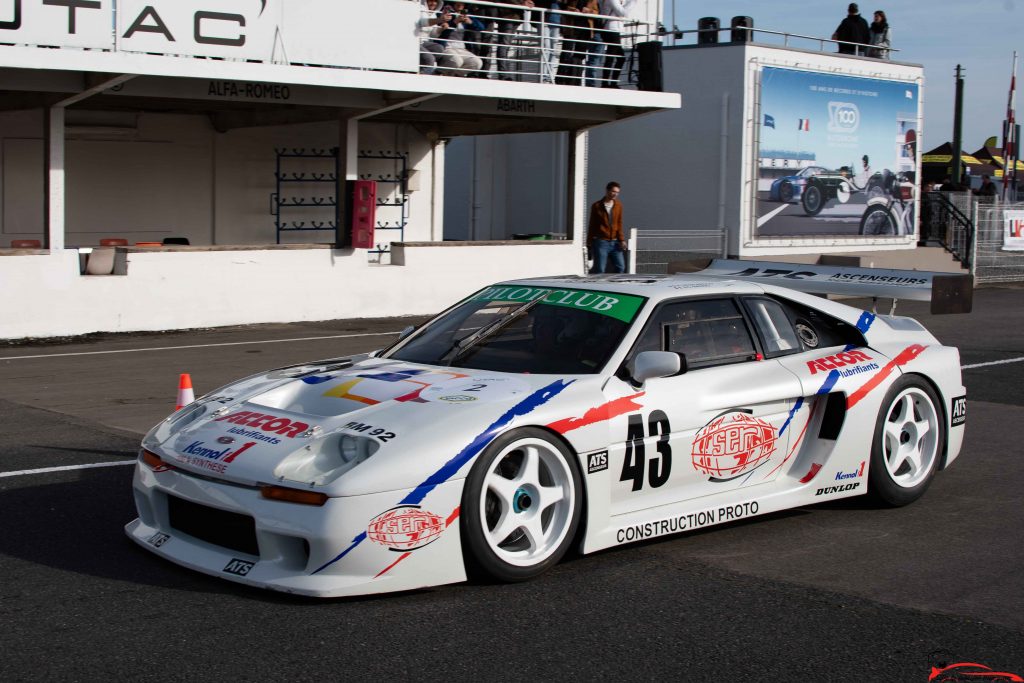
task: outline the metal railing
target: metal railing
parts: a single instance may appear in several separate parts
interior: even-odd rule
[[[717,39],[720,32],[724,31],[730,33],[739,32],[745,39],[737,42],[753,42],[757,33],[763,37],[755,42],[762,44],[780,44],[785,47],[799,48],[803,45],[812,45],[803,49],[815,49],[822,52],[837,52],[840,45],[850,46],[862,56],[885,60],[892,59],[892,54],[901,51],[895,48],[881,48],[877,46],[833,39],[743,26],[731,27],[726,25],[716,28],[685,30],[669,30],[662,28],[659,34],[670,38],[667,47],[686,43],[685,38],[692,35],[694,43],[700,43],[701,36],[715,36],[714,41],[702,43],[705,45],[730,44],[734,41],[723,41],[719,43]],[[876,56],[873,51],[879,51],[883,55]]]
[[[921,202],[921,242],[938,242],[948,251],[966,268],[971,267],[974,244],[973,203],[971,194],[967,192],[944,192],[937,191],[924,193]]]
[[[657,33],[653,25],[632,18],[513,5],[497,2],[468,2],[474,11],[442,13],[442,9],[452,3],[439,2],[432,8],[424,6],[420,22],[420,73],[529,82],[616,88],[630,82],[632,56],[637,43],[656,39]]]
[[[1014,282],[1024,281],[1024,251],[1008,251],[1004,249],[1005,225],[1005,211],[1010,210],[1024,210],[1024,203],[1004,204],[997,202],[975,202],[975,237],[974,258],[971,270],[977,283]]]
[[[628,272],[638,274],[667,274],[669,264],[676,261],[725,257],[727,248],[726,231],[721,229],[694,230],[646,229],[631,229],[629,240],[629,257]]]

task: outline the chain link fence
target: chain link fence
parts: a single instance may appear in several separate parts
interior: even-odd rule
[[[1024,251],[1008,251],[1004,250],[1005,224],[1005,213],[1009,210],[1024,211],[1024,203],[1004,204],[978,202],[974,207],[975,244],[973,249],[974,257],[970,268],[977,283],[1010,282],[1024,281]]]
[[[670,262],[694,259],[720,258],[726,256],[726,231],[721,229],[701,230],[679,230],[631,229],[629,241],[630,245],[628,272],[638,274],[666,274]]]

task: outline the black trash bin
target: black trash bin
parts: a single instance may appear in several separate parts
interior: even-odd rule
[[[731,21],[731,42],[751,42],[753,39],[753,30],[754,25],[752,17],[748,16],[734,16]]]
[[[698,27],[699,31],[698,38],[698,44],[718,44],[718,32],[720,28],[720,20],[716,17],[705,17],[698,20]]]

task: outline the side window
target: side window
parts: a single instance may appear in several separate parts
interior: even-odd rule
[[[694,368],[754,359],[756,352],[744,319],[735,302],[731,299],[689,300],[665,304],[653,314],[633,351],[631,357],[645,350],[666,350],[685,354],[688,366]]]
[[[799,351],[805,351],[843,345],[848,345],[856,347],[865,346],[866,342],[862,333],[854,326],[819,311],[789,300],[774,298],[770,300],[776,303],[783,309],[790,320],[799,342]],[[751,310],[751,315],[757,320],[756,316]],[[760,322],[758,328],[760,332]]]
[[[774,300],[765,298],[751,298],[744,301],[756,329],[760,336],[766,357],[774,357],[787,354],[800,352],[804,350],[793,324],[781,304]]]

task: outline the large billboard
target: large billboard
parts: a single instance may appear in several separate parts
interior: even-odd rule
[[[759,137],[756,175],[758,182],[755,237],[763,239],[817,236],[903,236],[915,233],[914,208],[919,97],[917,84],[770,67],[761,70]]]

